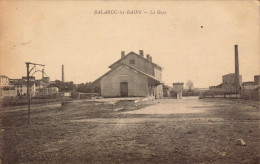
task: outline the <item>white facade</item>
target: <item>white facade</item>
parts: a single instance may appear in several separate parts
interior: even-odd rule
[[[15,83],[15,89],[18,97],[19,96],[26,95],[27,93],[27,86],[26,82],[17,82],[19,83]],[[30,86],[30,91],[29,89],[31,96],[35,96],[36,92],[36,88],[35,83],[31,83]]]
[[[3,89],[2,92],[2,97],[14,97],[18,94],[16,94],[16,90],[14,89]]]
[[[5,86],[9,86],[9,78],[7,76],[1,75],[0,76],[0,88],[4,87]]]
[[[59,90],[57,87],[49,87],[48,90],[49,95],[51,95],[58,94]]]

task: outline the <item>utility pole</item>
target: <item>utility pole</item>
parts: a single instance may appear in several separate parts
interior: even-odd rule
[[[28,107],[28,126],[30,123],[30,106],[31,102],[30,87],[30,74],[33,69],[36,68],[36,65],[43,66],[43,67],[46,65],[38,64],[34,63],[26,62],[27,72],[27,91]],[[30,64],[34,65],[30,71]],[[37,71],[37,70],[33,73],[38,72],[39,70]]]
[[[239,65],[238,50],[238,45],[234,45],[235,49],[235,84],[236,96],[237,98],[237,95],[240,91],[240,80],[239,69]]]
[[[29,68],[29,64],[31,63],[26,63],[27,71],[27,92],[28,106],[28,126],[30,123],[30,102],[31,104],[30,99],[30,90],[29,89],[30,85],[29,76],[30,73]]]

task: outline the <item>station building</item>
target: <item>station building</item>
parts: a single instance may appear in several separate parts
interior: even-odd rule
[[[121,58],[108,67],[111,69],[106,73],[94,81],[92,85],[93,92],[100,93],[102,97],[148,97],[152,99],[157,98],[163,98],[163,88],[162,86],[163,82],[161,81],[162,75],[162,67],[152,61],[152,57],[148,54],[147,54],[145,59],[144,55],[143,50],[140,50],[138,54],[134,52],[131,52],[127,54],[123,51],[121,53]]]

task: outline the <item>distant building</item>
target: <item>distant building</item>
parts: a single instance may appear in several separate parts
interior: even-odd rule
[[[227,94],[230,93],[235,93],[237,92],[236,87],[236,77],[235,73],[231,73],[229,74],[223,75],[222,78],[222,83],[220,85],[216,86],[211,86],[209,87],[209,91],[217,93]],[[239,75],[239,85],[241,89],[242,83],[242,77],[243,76]]]
[[[139,55],[133,52],[129,52],[126,56],[124,51],[121,52],[121,58],[110,66],[111,70],[106,73],[92,83],[92,87],[94,92],[99,92],[104,97],[134,97],[136,96],[154,98],[159,98],[163,97],[163,90],[162,86],[163,82],[161,81],[162,73],[162,67],[152,61],[152,58],[148,53],[145,58],[142,50],[141,49]]]
[[[242,81],[242,77],[239,73],[239,64],[238,49],[238,45],[234,45],[235,55],[235,73],[225,74],[227,75],[222,76],[222,84],[215,86],[211,86],[209,87],[209,91],[210,91],[212,95],[217,94],[237,94],[241,91]]]
[[[47,83],[50,83],[50,78],[48,77],[43,77],[42,80],[43,81]]]
[[[39,88],[37,94],[37,96],[51,96],[58,95],[59,91],[60,90],[56,87],[41,87],[43,88]]]
[[[27,81],[26,81],[22,79],[19,80],[14,82],[14,86],[17,94],[17,96],[27,95]],[[36,88],[35,81],[31,81],[30,84],[30,86],[29,91],[31,96],[35,96],[36,94]]]
[[[40,80],[35,80],[35,86],[36,88],[35,95],[45,95],[45,88],[47,91],[47,87],[49,84],[49,82],[42,79]],[[39,93],[42,92],[44,93]]]
[[[164,84],[162,85],[163,87],[163,97],[170,97],[171,96],[172,88],[169,86]]]
[[[222,88],[223,88],[225,92],[229,92],[234,93],[236,92],[236,77],[235,73],[232,73],[225,75],[222,77],[223,83]],[[242,77],[243,76],[239,75],[239,85],[240,89],[242,85]]]
[[[176,83],[173,83],[172,96],[173,97],[177,98],[178,99],[182,99],[182,94],[184,87],[183,88],[184,83],[178,83],[180,82]]]
[[[3,95],[3,88],[9,86],[9,84],[10,82],[8,77],[4,75],[0,75],[0,97],[4,96]]]
[[[0,82],[1,80],[1,86],[4,86],[0,88],[0,97],[7,97],[22,96],[27,95],[27,77],[25,76],[22,77],[22,79],[9,79],[8,77],[4,76],[0,76],[1,77]],[[49,85],[50,84],[49,77],[44,77],[40,80],[36,80],[34,76],[30,76],[29,78],[30,82],[30,89],[29,87],[30,95],[33,97],[39,95],[53,94],[58,92],[58,88],[57,87],[53,88],[47,88]]]
[[[15,87],[13,86],[6,86],[2,88],[1,89],[1,97],[15,97],[17,95],[16,92]]]
[[[46,95],[48,92],[47,86],[49,85],[49,77],[44,77],[44,79],[38,80],[34,79],[36,78],[32,76],[30,78],[30,87],[29,92],[30,90],[30,95],[33,97],[39,95]],[[17,79],[13,80],[13,84],[15,88],[17,95],[18,96],[27,95],[27,79],[26,77],[22,77],[22,79]]]
[[[259,78],[260,80],[260,75],[255,75],[254,77],[254,81],[251,81],[242,83],[241,97],[247,99],[249,99],[260,100],[260,85]]]
[[[8,77],[3,75],[0,75],[0,88],[7,86],[9,86],[9,82],[10,82]]]
[[[49,96],[50,95],[54,95],[59,93],[59,89],[56,87],[48,87]]]
[[[35,77],[34,76],[30,76],[29,79],[31,81],[35,81]],[[27,76],[23,76],[22,79],[23,80],[27,81]]]
[[[254,82],[256,85],[260,85],[260,75],[255,75],[254,78]]]

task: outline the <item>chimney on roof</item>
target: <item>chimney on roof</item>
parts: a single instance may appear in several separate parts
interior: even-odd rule
[[[121,57],[122,59],[125,55],[125,51],[121,51]]]
[[[146,59],[150,61],[150,55],[148,53],[146,56]]]
[[[150,56],[150,60],[152,63],[152,56]]]
[[[144,57],[143,52],[143,50],[139,50],[139,55],[142,57]]]
[[[239,66],[238,51],[238,45],[233,46],[235,47],[235,83],[236,91],[238,92],[240,87],[239,72]]]

